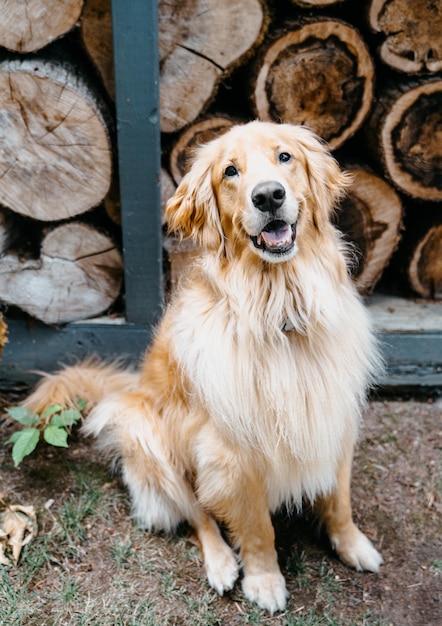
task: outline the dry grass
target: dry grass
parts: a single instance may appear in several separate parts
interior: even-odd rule
[[[353,498],[356,518],[366,533],[381,547],[385,562],[380,575],[355,573],[341,564],[308,522],[279,515],[275,519],[279,555],[290,593],[288,610],[271,617],[245,601],[238,586],[222,599],[207,586],[197,548],[192,543],[188,527],[173,536],[152,536],[134,527],[130,519],[127,496],[118,479],[110,476],[88,441],[73,440],[68,451],[43,447],[15,469],[8,448],[0,447],[0,489],[10,502],[36,505],[40,529],[38,537],[24,549],[19,567],[0,567],[0,624],[19,626],[66,625],[140,626],[268,624],[282,626],[346,625],[393,626],[431,626],[439,624],[442,557],[441,407],[423,402],[372,402],[355,463]],[[0,440],[6,440],[12,429],[6,420],[0,424]]]

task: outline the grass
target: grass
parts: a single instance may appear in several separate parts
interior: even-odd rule
[[[19,566],[0,569],[0,624],[15,626],[171,626],[182,624],[197,626],[219,626],[225,624],[276,624],[280,626],[342,626],[351,622],[337,619],[338,600],[342,590],[341,581],[328,560],[312,561],[305,550],[292,549],[287,559],[286,574],[291,581],[292,597],[287,612],[271,617],[256,606],[244,601],[238,586],[227,598],[219,598],[206,582],[197,548],[189,543],[184,529],[172,537],[153,537],[135,528],[127,515],[128,508],[126,493],[110,481],[105,471],[76,466],[69,469],[70,486],[64,500],[52,505],[43,504],[37,513],[43,522],[41,531],[31,544],[25,546]],[[299,594],[303,594],[303,604],[299,603]]]
[[[65,451],[44,446],[25,459],[18,469],[14,468],[9,449],[0,450],[0,479],[5,496],[21,504],[35,504],[40,532],[24,549],[18,566],[0,567],[0,626],[239,626],[245,624],[268,626],[409,626],[408,614],[414,626],[436,626],[431,617],[437,609],[434,599],[440,586],[441,561],[437,552],[440,523],[436,512],[441,500],[440,462],[434,449],[436,428],[422,427],[429,411],[425,406],[418,419],[412,416],[397,432],[391,417],[378,414],[360,449],[354,484],[355,512],[364,528],[378,545],[383,544],[385,563],[379,576],[354,573],[341,564],[308,524],[282,516],[275,522],[279,539],[278,550],[290,595],[286,612],[271,616],[245,600],[239,585],[221,599],[209,586],[204,575],[200,551],[189,539],[188,528],[184,527],[172,536],[152,535],[136,528],[131,520],[127,493],[118,480],[110,477],[104,463],[96,464],[90,448],[78,439]],[[413,449],[413,458],[404,457],[401,449]],[[425,447],[414,447],[414,441],[428,442]]]
[[[318,615],[312,607],[305,613],[288,611],[284,614],[272,617],[243,599],[237,588],[228,599],[220,599],[205,582],[197,549],[189,545],[185,535],[176,535],[172,541],[166,537],[150,537],[125,520],[125,534],[117,534],[100,546],[95,534],[104,519],[108,523],[111,535],[116,504],[125,494],[104,489],[106,476],[96,477],[81,475],[76,477],[75,492],[69,494],[64,502],[46,509],[45,528],[29,546],[25,546],[19,568],[0,569],[0,624],[19,626],[93,626],[171,626],[177,624],[191,624],[195,626],[216,626],[224,624],[278,624],[282,626],[309,626],[324,624],[337,624],[332,615],[335,594],[339,594],[340,587],[329,564],[324,560],[315,565],[309,563],[305,552],[290,554],[287,571],[297,582],[298,589],[314,586],[323,606],[327,605],[328,616]],[[105,580],[94,580],[93,566],[89,572],[88,560],[91,550],[107,564]],[[233,622],[223,614],[233,608],[237,618]],[[183,566],[174,568],[174,559]]]
[[[36,610],[40,609],[44,604],[44,602],[37,593],[29,593],[28,589],[26,585],[18,586],[11,581],[7,572],[2,568],[0,571],[0,623],[11,626],[20,626],[31,622],[32,616]]]

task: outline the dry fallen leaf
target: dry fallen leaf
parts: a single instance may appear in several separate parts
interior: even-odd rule
[[[22,548],[27,544],[37,535],[38,529],[35,509],[34,506],[30,506],[10,505],[0,498],[0,506],[3,510],[0,514],[0,563],[4,565],[9,565],[11,557],[15,565],[18,562]]]

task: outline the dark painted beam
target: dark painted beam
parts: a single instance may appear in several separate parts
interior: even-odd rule
[[[8,342],[4,347],[0,365],[0,387],[6,388],[17,384],[34,382],[38,377],[34,372],[52,372],[63,366],[91,356],[96,356],[108,360],[121,359],[122,362],[137,366],[151,339],[152,327],[127,324],[93,322],[69,324],[56,328],[37,322],[30,326],[21,321],[8,321]]]
[[[157,2],[149,0],[112,0],[112,10],[117,119],[118,154],[122,214],[123,246],[125,274],[125,300],[126,320],[130,323],[149,325],[157,320],[163,300],[161,207],[160,194],[160,137],[159,104],[158,19]]]
[[[411,333],[401,332],[383,333],[379,335],[386,364],[386,377],[378,382],[382,387],[401,390],[406,389],[420,391],[432,388],[434,392],[438,389],[442,394],[442,330],[435,332],[425,332]]]

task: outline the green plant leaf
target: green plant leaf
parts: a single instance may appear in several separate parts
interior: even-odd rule
[[[51,421],[51,425],[61,427],[66,427],[71,426],[78,422],[81,418],[81,414],[77,410],[73,409],[66,409],[61,412],[54,415]]]
[[[38,415],[32,413],[25,407],[12,407],[5,409],[9,416],[23,425],[32,425],[36,423],[38,419]]]
[[[15,440],[12,450],[12,457],[16,466],[18,466],[24,457],[32,453],[36,447],[39,440],[40,434],[39,430],[36,428],[26,428],[18,432],[17,436],[13,435]]]
[[[44,438],[47,443],[54,446],[61,447],[68,447],[67,441],[68,433],[65,428],[56,426],[51,424],[46,427],[43,433]]]
[[[75,403],[77,408],[79,412],[81,412],[85,409],[87,405],[87,401],[81,398],[77,398]]]
[[[58,404],[52,404],[47,406],[41,414],[41,418],[45,420],[49,418],[53,415],[62,411],[64,407]]]
[[[5,445],[16,442],[19,437],[20,439],[21,433],[22,431],[20,430],[15,432],[4,442],[4,446]]]

